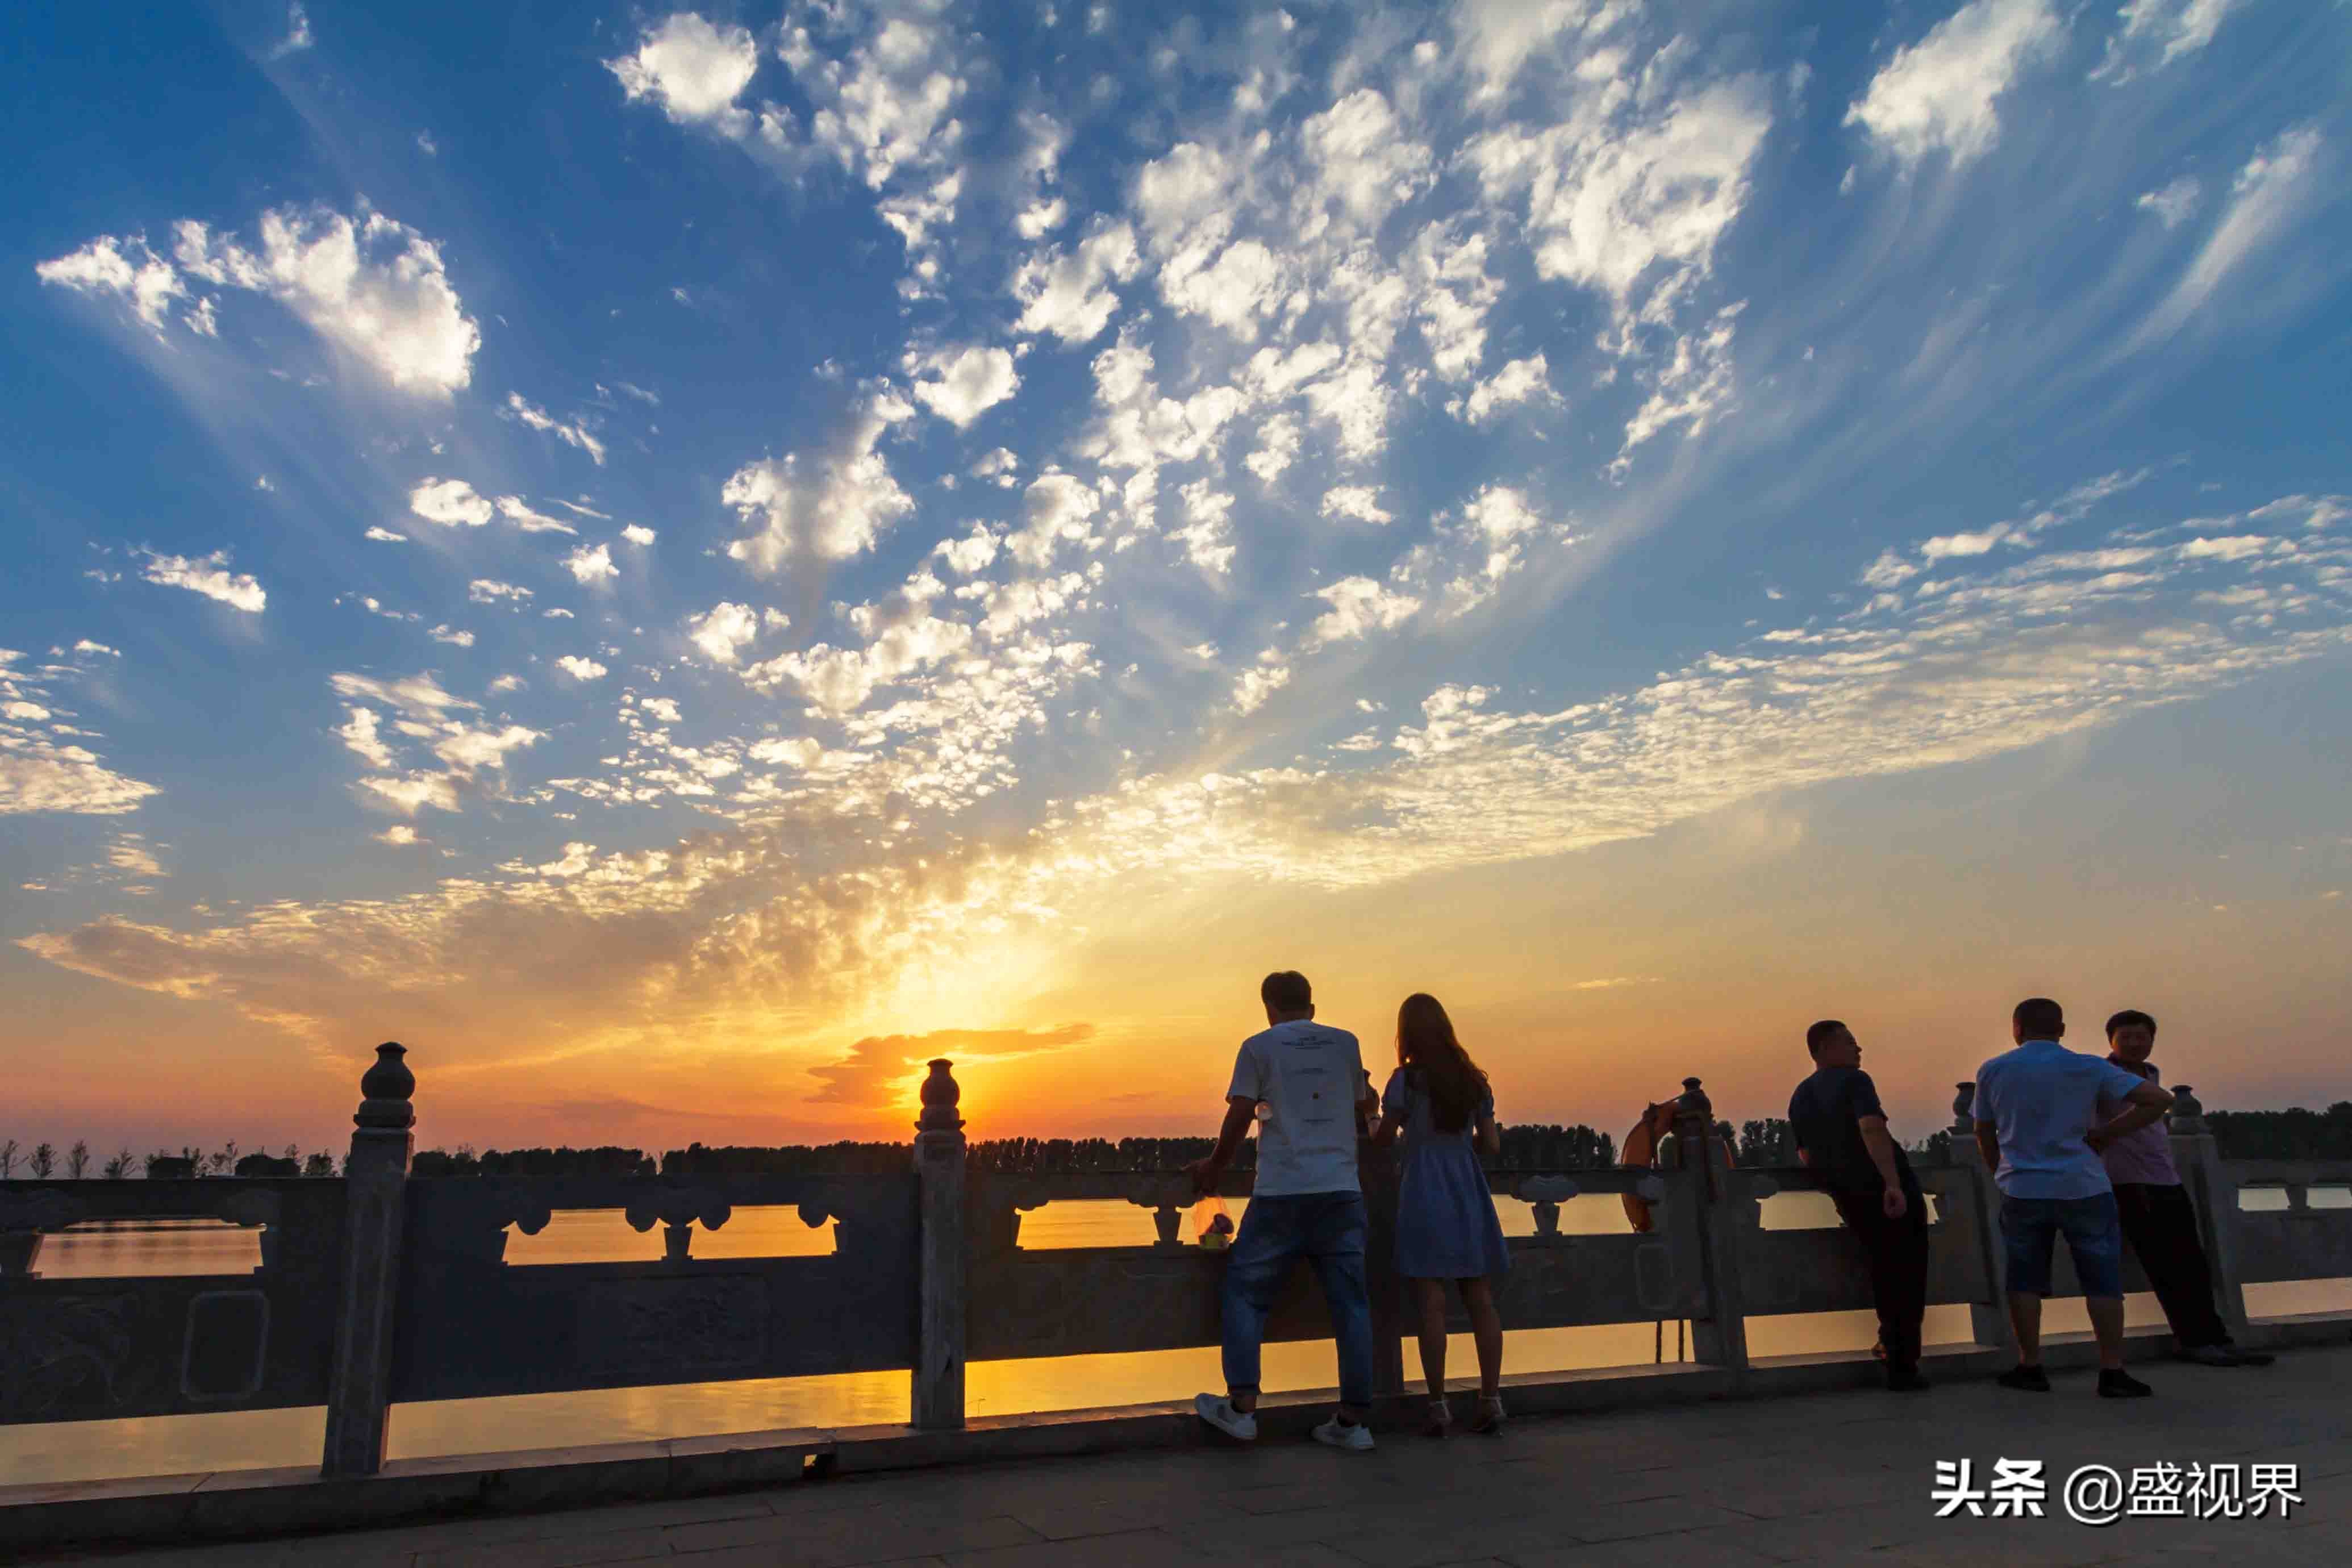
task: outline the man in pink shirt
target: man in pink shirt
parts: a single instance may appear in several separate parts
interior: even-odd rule
[[[2168,1130],[2160,1121],[2107,1142],[2101,1153],[2116,1194],[2122,1231],[2163,1308],[2181,1359],[2213,1366],[2267,1365],[2274,1359],[2268,1354],[2240,1350],[2231,1342],[2215,1307],[2210,1266],[2200,1240],[2197,1215],[2173,1163]],[[2148,1060],[2158,1026],[2152,1016],[2129,1008],[2113,1015],[2106,1023],[2110,1062],[2150,1083],[2158,1081],[2158,1068]],[[2122,1101],[2101,1100],[2101,1115],[2110,1117],[2121,1110]]]

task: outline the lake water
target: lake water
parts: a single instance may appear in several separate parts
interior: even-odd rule
[[[908,1418],[908,1373],[898,1372],[600,1391],[397,1405],[391,1419],[391,1455],[408,1458],[772,1429],[898,1423]],[[0,1427],[0,1484],[316,1464],[323,1435],[323,1410],[316,1408]],[[967,1411],[982,1415],[1181,1400],[1222,1384],[1216,1348],[970,1364]],[[137,1230],[79,1229],[47,1238],[37,1266],[47,1278],[234,1274],[258,1266],[257,1233],[198,1220]],[[1687,1355],[1687,1337],[1671,1321],[1507,1332],[1506,1371],[1517,1373],[1644,1364]],[[574,1263],[659,1258],[660,1233],[636,1234],[614,1211],[559,1213],[538,1237],[512,1236],[506,1257],[514,1264]],[[1023,1216],[1021,1245],[1036,1248],[1149,1244],[1153,1236],[1150,1211],[1124,1203],[1073,1202],[1048,1205]],[[739,1209],[722,1229],[694,1236],[697,1258],[816,1255],[831,1251],[830,1226],[807,1228],[792,1209]],[[1875,1337],[1870,1312],[1750,1318],[1748,1337],[1756,1356],[1866,1348]],[[1263,1381],[1270,1392],[1331,1386],[1337,1378],[1329,1343],[1267,1345]],[[2352,1280],[2249,1287],[2248,1309],[2258,1315],[2352,1309]],[[1827,1200],[1817,1194],[1781,1194],[1764,1205],[1767,1228],[1810,1228],[1837,1223]],[[1619,1199],[1582,1196],[1563,1205],[1560,1228],[1569,1234],[1613,1234],[1626,1229]],[[1966,1308],[1936,1307],[1927,1315],[1929,1343],[1965,1342],[1969,1337]],[[1447,1369],[1455,1386],[1475,1386],[1475,1360],[1465,1335],[1449,1344]],[[2087,1328],[2079,1301],[2053,1301],[2047,1318],[2052,1331]],[[1533,1233],[1528,1205],[1497,1199],[1507,1234]],[[2152,1297],[2129,1299],[2132,1323],[2162,1321]],[[2352,1193],[2325,1188],[2311,1193],[2314,1206],[2352,1206]],[[2247,1207],[2284,1208],[2283,1193],[2248,1192]],[[1417,1385],[1420,1357],[1408,1334],[1405,1375]]]

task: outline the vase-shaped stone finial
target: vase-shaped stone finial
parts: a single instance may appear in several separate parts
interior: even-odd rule
[[[1683,1080],[1684,1093],[1676,1100],[1677,1114],[1683,1117],[1696,1117],[1712,1123],[1712,1103],[1701,1086],[1701,1079],[1696,1077],[1687,1077]]]
[[[1973,1102],[1976,1085],[1972,1079],[1958,1083],[1952,1107],[1954,1120],[1951,1131],[1956,1135],[1973,1133]]]
[[[2182,1135],[2200,1134],[2209,1131],[2201,1104],[2189,1085],[2181,1084],[2173,1089],[2174,1100],[2168,1113],[2168,1128],[2171,1133]]]
[[[405,1131],[414,1125],[415,1114],[411,1101],[416,1081],[404,1062],[404,1046],[389,1041],[377,1047],[377,1059],[363,1076],[361,1086],[364,1098],[353,1119],[358,1128],[394,1131]]]
[[[951,1073],[952,1061],[949,1058],[934,1058],[928,1063],[929,1073],[920,1089],[921,1111],[917,1126],[919,1131],[952,1131],[964,1125],[958,1112],[961,1090]]]

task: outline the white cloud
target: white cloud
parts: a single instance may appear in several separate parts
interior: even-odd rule
[[[137,810],[146,799],[162,792],[155,786],[112,771],[81,742],[97,739],[89,731],[72,721],[47,690],[47,681],[72,673],[54,667],[22,667],[23,653],[0,647],[0,815],[47,813],[117,816]],[[120,657],[113,648],[82,638],[73,651]]]
[[[2092,80],[2107,79],[2119,86],[2133,79],[2145,69],[2159,69],[2210,45],[2223,21],[2240,5],[2242,0],[2129,0],[2118,13],[2121,26],[2109,37],[2103,63],[2091,73]]]
[[[278,58],[312,47],[314,41],[310,23],[304,6],[297,0],[288,6],[288,32],[270,50],[270,58]]]
[[[2177,227],[2192,215],[2201,194],[2201,184],[2194,176],[2182,175],[2159,189],[2142,194],[2135,202],[2136,208],[2154,213],[2168,230]]]
[[[1419,598],[1391,591],[1368,576],[1349,576],[1317,592],[1331,608],[1314,622],[1308,632],[1306,646],[1311,648],[1334,642],[1359,639],[1374,631],[1395,628],[1422,607]]]
[[[622,529],[622,536],[628,543],[643,547],[654,545],[657,536],[655,530],[638,524],[628,524]]]
[[[573,655],[564,655],[554,660],[556,667],[575,681],[587,682],[602,679],[609,672],[605,666],[592,659]]]
[[[475,645],[476,636],[472,631],[454,629],[446,624],[439,624],[431,628],[428,634],[434,641],[462,647],[471,647]]]
[[[1301,236],[1311,240],[1320,236],[1335,205],[1349,228],[1373,231],[1392,210],[1424,188],[1432,178],[1433,159],[1429,148],[1410,137],[1381,91],[1362,86],[1301,124],[1301,142],[1317,176],[1301,194]]]
[[[759,630],[759,619],[749,605],[723,601],[698,616],[689,617],[687,623],[688,638],[698,646],[714,663],[731,666],[736,662],[738,650],[756,639]]]
[[[494,515],[491,501],[478,495],[466,479],[425,479],[410,492],[411,511],[419,518],[446,526],[482,526]]]
[[[1235,497],[1214,489],[1214,481],[1206,478],[1185,484],[1181,490],[1186,518],[1185,525],[1172,531],[1171,536],[1184,546],[1189,560],[1204,570],[1223,574],[1229,572],[1237,549],[1231,541],[1230,511]]]
[[[743,679],[760,689],[789,685],[817,708],[838,718],[857,710],[877,688],[961,653],[971,644],[972,631],[964,625],[922,614],[882,632],[866,649],[837,647],[821,642],[803,653],[791,653],[746,668]]]
[[[938,16],[939,7],[926,5],[871,17],[845,9],[832,16],[815,12],[819,26],[836,29],[848,22],[872,25],[839,57],[829,55],[809,27],[787,21],[778,49],[799,86],[815,106],[808,125],[809,144],[830,153],[845,170],[879,191],[905,166],[924,167],[938,163],[960,141],[963,127],[951,112],[965,86],[952,68],[964,44],[959,29]],[[761,134],[779,149],[790,145],[793,130],[773,111],[763,117]]]
[[[1612,117],[1595,121],[1579,117],[1535,133],[1502,130],[1474,140],[1463,154],[1491,202],[1523,191],[1538,274],[1600,289],[1624,308],[1644,280],[1656,279],[1652,294],[1670,300],[1711,266],[1715,247],[1745,205],[1750,166],[1771,125],[1771,85],[1762,77],[1744,77],[1700,85],[1678,95],[1633,95],[1613,100]]]
[[[1472,425],[1486,423],[1498,409],[1529,402],[1547,403],[1556,400],[1548,381],[1548,363],[1540,350],[1530,357],[1508,362],[1496,374],[1475,387],[1466,401],[1466,415]]]
[[[253,575],[227,571],[230,556],[226,549],[202,558],[148,552],[142,575],[149,583],[183,588],[205,595],[246,614],[260,615],[266,604],[266,591]]]
[[[602,442],[579,423],[566,425],[526,400],[518,393],[509,392],[506,409],[515,417],[532,429],[554,435],[567,444],[587,453],[597,467],[604,465],[606,449]]]
[[[999,447],[985,454],[976,461],[969,471],[971,477],[987,481],[1002,489],[1011,489],[1016,486],[1020,459],[1010,448]]]
[[[890,427],[913,416],[913,405],[887,390],[861,394],[824,447],[805,457],[799,452],[743,466],[725,482],[721,499],[758,531],[729,546],[729,555],[763,574],[806,563],[825,564],[848,559],[871,549],[889,526],[913,509],[914,501],[896,481],[877,446]]]
[[[445,399],[468,384],[480,333],[448,279],[439,247],[411,227],[376,212],[354,218],[321,206],[305,210],[290,206],[266,211],[260,219],[260,248],[254,251],[191,220],[176,225],[175,257],[186,274],[208,283],[258,291],[276,299],[331,344],[362,363],[400,391]]]
[[[2281,237],[2327,184],[2320,174],[2326,153],[2318,130],[2305,125],[2281,134],[2250,159],[2233,180],[2230,202],[2219,224],[2164,301],[2154,310],[2124,352],[2128,353],[2170,337],[2203,310],[2222,286],[2250,258]]]
[[[406,824],[394,824],[370,837],[374,840],[393,847],[413,847],[424,842],[414,826]]]
[[[378,526],[371,526],[366,530],[363,537],[370,541],[386,542],[407,542],[407,536]]]
[[[461,725],[454,726],[432,745],[433,753],[456,773],[469,776],[480,771],[504,769],[508,752],[527,747],[544,738],[543,732],[511,723],[500,729],[478,729]]]
[[[1873,79],[1864,97],[1850,107],[1844,123],[1860,125],[1900,161],[1915,164],[1933,152],[1946,152],[1957,166],[1989,152],[1998,137],[2000,120],[1995,101],[2007,93],[2029,62],[2055,49],[2064,27],[2051,0],[1973,0],[1936,25],[1918,43],[1901,48]]]
[[[173,300],[186,299],[188,290],[173,267],[149,249],[142,236],[123,239],[103,235],[75,252],[37,264],[36,274],[42,282],[93,294],[115,294],[128,299],[137,318],[160,334],[167,322]]]
[[[1086,540],[1100,501],[1093,490],[1072,475],[1049,471],[1029,485],[1024,494],[1025,524],[1004,542],[1017,561],[1034,569],[1049,565],[1060,543]]]
[[[488,579],[475,579],[469,584],[468,597],[472,602],[485,604],[508,603],[517,605],[534,596],[532,589]]]
[[[564,564],[580,584],[588,585],[618,578],[618,571],[611,558],[609,545],[598,544],[593,547],[583,545],[573,550],[565,559]]]
[[[1381,506],[1379,490],[1370,486],[1340,486],[1327,491],[1321,503],[1321,512],[1325,517],[1344,518],[1370,524],[1386,524],[1393,521],[1392,514]]]
[[[577,530],[570,523],[535,510],[521,497],[509,495],[496,498],[493,503],[499,515],[516,524],[523,532],[555,532],[576,536]]]
[[[1055,196],[1049,199],[1040,199],[1024,209],[1015,218],[1015,230],[1024,239],[1034,241],[1059,227],[1066,219],[1069,209],[1065,199]]]
[[[1281,256],[1254,237],[1225,246],[1210,259],[1213,246],[1192,245],[1181,249],[1160,268],[1160,286],[1162,297],[1180,312],[1203,316],[1247,342],[1259,335],[1258,318],[1271,313],[1288,291],[1287,269]]]
[[[1292,673],[1288,667],[1276,663],[1263,663],[1243,673],[1235,683],[1232,700],[1237,711],[1245,715],[1256,710],[1276,692],[1289,683]]]
[[[961,429],[967,427],[988,409],[1012,398],[1022,384],[1012,354],[1004,349],[971,346],[957,350],[943,350],[921,356],[908,354],[906,368],[915,378],[912,394],[918,401]]]
[[[1718,310],[1705,330],[1679,336],[1672,358],[1654,372],[1652,395],[1627,424],[1619,455],[1611,467],[1612,474],[1622,476],[1629,466],[1632,451],[1675,424],[1687,424],[1689,436],[1696,436],[1706,428],[1718,409],[1731,402],[1735,388],[1730,352],[1737,319],[1745,306],[1742,301]]]
[[[394,754],[381,736],[379,716],[373,709],[354,704],[348,710],[348,721],[335,731],[349,751],[359,756],[372,767],[387,770],[394,765]]]
[[[1278,415],[1265,422],[1260,428],[1258,447],[1244,459],[1245,467],[1264,483],[1271,484],[1290,466],[1301,446],[1302,434],[1297,418],[1287,415]]]
[[[995,560],[999,551],[999,539],[983,524],[975,523],[970,534],[959,539],[943,540],[934,547],[933,553],[943,559],[952,571],[967,576],[984,569]]]
[[[704,125],[739,135],[749,132],[751,117],[733,101],[750,83],[758,69],[758,49],[751,34],[739,26],[715,26],[696,13],[679,12],[644,31],[635,53],[604,62],[621,82],[628,101],[646,100],[657,106],[674,123]]]
[[[1049,246],[1023,264],[1013,276],[1011,291],[1024,308],[1016,330],[1028,334],[1050,333],[1073,345],[1090,342],[1104,331],[1118,307],[1118,298],[1110,284],[1130,281],[1142,267],[1132,227],[1123,222],[1100,226],[1069,253]]]

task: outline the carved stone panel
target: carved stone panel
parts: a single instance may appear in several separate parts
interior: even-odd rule
[[[753,1275],[721,1275],[681,1278],[613,1279],[590,1283],[578,1293],[578,1339],[585,1376],[598,1383],[627,1381],[666,1382],[751,1375],[759,1370],[765,1343],[769,1309],[766,1281]]]
[[[138,1405],[160,1361],[136,1293],[127,1292],[85,1296],[0,1296],[0,1421],[21,1422],[105,1416]]]

